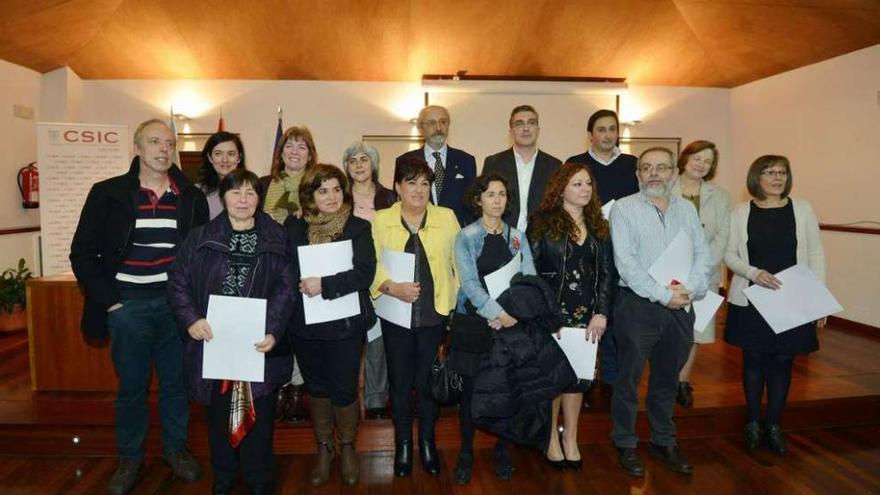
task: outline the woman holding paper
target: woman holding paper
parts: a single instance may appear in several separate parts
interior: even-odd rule
[[[817,218],[810,204],[806,200],[790,198],[792,175],[789,161],[785,156],[765,155],[755,160],[749,168],[746,184],[752,200],[736,206],[731,215],[729,242],[724,259],[727,266],[735,273],[730,285],[725,341],[743,350],[743,387],[747,408],[747,422],[745,428],[745,448],[750,451],[756,449],[764,436],[771,450],[782,456],[787,452],[786,442],[780,426],[781,418],[790,385],[793,362],[796,354],[818,351],[818,342],[815,323],[810,323],[776,334],[742,292],[752,283],[773,290],[781,288],[780,282],[773,274],[797,264],[808,267],[823,283],[825,278],[825,262]],[[765,386],[767,390],[767,413],[762,423],[760,416],[762,398]]]
[[[699,140],[687,145],[681,153],[678,160],[679,181],[673,186],[673,194],[679,194],[695,206],[704,229],[706,240],[710,247],[715,268],[710,277],[708,289],[718,294],[721,278],[720,267],[727,245],[729,233],[730,214],[729,195],[726,191],[710,182],[716,173],[719,155],[715,144],[709,141]],[[714,316],[705,329],[694,332],[694,342],[687,361],[680,372],[678,390],[676,401],[685,408],[693,405],[692,388],[689,381],[698,346],[702,344],[709,344],[715,342],[715,321]]]
[[[222,201],[219,194],[219,183],[224,177],[237,168],[245,168],[245,157],[243,145],[238,135],[223,131],[211,135],[206,142],[201,153],[202,163],[198,171],[198,183],[195,185],[205,193],[209,208],[210,219],[217,217],[224,210]]]
[[[382,332],[387,357],[395,437],[394,471],[397,476],[407,476],[411,473],[413,452],[412,431],[413,420],[411,392],[415,387],[417,398],[420,460],[424,471],[436,477],[439,473],[439,459],[435,443],[434,428],[440,406],[432,399],[429,387],[429,373],[436,352],[445,335],[447,318],[455,307],[459,283],[455,269],[453,244],[460,227],[452,210],[430,204],[431,186],[435,176],[423,158],[413,157],[401,160],[395,165],[394,186],[400,200],[388,209],[377,211],[373,223],[373,236],[378,263],[371,291],[382,319]],[[390,277],[398,266],[384,266],[393,258],[407,258],[415,275],[407,279]],[[382,298],[389,298],[389,302],[405,309],[405,317],[393,322],[388,320],[389,314],[382,314],[383,302]]]
[[[453,324],[450,339],[450,365],[464,378],[459,411],[460,437],[460,449],[454,475],[455,481],[462,485],[470,482],[473,463],[473,440],[475,428],[471,412],[475,373],[490,349],[492,341],[491,331],[511,327],[517,324],[517,320],[507,313],[489,294],[484,277],[503,267],[515,257],[521,256],[520,273],[536,275],[528,241],[524,234],[501,220],[508,209],[506,180],[497,173],[478,176],[465,193],[463,202],[480,218],[460,231],[455,242],[455,252],[461,286],[456,312],[470,317],[454,317],[457,324]],[[507,442],[499,437],[495,447],[495,475],[500,479],[510,479],[513,470]]]
[[[344,152],[343,163],[351,188],[353,199],[353,215],[371,222],[376,211],[390,207],[397,199],[396,193],[379,183],[379,171],[380,157],[375,147],[359,141],[350,145]],[[367,419],[384,419],[386,415],[386,403],[388,399],[388,388],[387,365],[383,340],[380,335],[367,343],[364,358],[364,384],[363,399]]]
[[[529,222],[528,235],[532,249],[536,270],[556,291],[563,327],[585,328],[585,337],[596,343],[605,332],[611,297],[616,281],[609,225],[602,213],[592,174],[589,168],[577,163],[565,163],[551,176],[539,207]],[[546,454],[547,461],[557,469],[582,469],[582,462],[577,442],[578,421],[584,393],[590,384],[583,380],[553,402],[552,431],[557,431],[557,417],[561,406],[564,426],[561,438],[552,434]]]
[[[227,211],[205,225],[193,230],[182,245],[168,274],[168,296],[179,326],[184,332],[185,346],[184,363],[191,399],[205,404],[211,460],[215,479],[213,493],[228,493],[240,468],[253,493],[271,493],[274,464],[272,449],[276,390],[289,379],[291,367],[290,347],[286,334],[286,324],[290,310],[289,297],[291,282],[288,266],[286,239],[283,229],[266,214],[258,211],[257,176],[246,169],[236,169],[224,177],[217,189]],[[203,379],[203,346],[215,337],[207,318],[211,295],[266,299],[265,338],[253,344],[254,350],[265,354],[264,377],[258,382]]]
[[[324,485],[328,480],[336,449],[334,445],[334,419],[341,460],[342,480],[349,485],[357,484],[359,468],[355,447],[359,414],[357,399],[361,349],[366,332],[376,321],[368,290],[376,272],[376,258],[369,222],[352,215],[352,201],[344,171],[332,165],[317,164],[304,172],[299,190],[299,200],[303,213],[302,218],[290,216],[284,224],[289,237],[294,276],[299,280],[299,291],[303,295],[296,298],[297,312],[293,326],[294,349],[309,391],[311,415],[318,452],[316,464],[311,473],[312,486]],[[356,304],[353,311],[345,311],[349,316],[308,324],[309,319],[319,315],[305,314],[310,308],[304,308],[304,297],[338,302],[352,294]],[[303,276],[321,262],[322,256],[334,259],[328,261],[342,261],[348,268],[322,276]],[[326,248],[318,251],[310,266],[301,247],[322,245]],[[350,256],[349,260],[339,260],[337,252],[329,249],[343,247]]]

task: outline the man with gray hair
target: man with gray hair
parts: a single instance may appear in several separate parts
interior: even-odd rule
[[[147,401],[151,370],[154,364],[159,380],[159,407],[162,431],[163,457],[176,476],[189,482],[200,478],[200,467],[186,447],[189,410],[183,375],[183,343],[166,295],[167,272],[181,243],[192,228],[208,221],[208,207],[204,194],[189,181],[174,162],[175,137],[165,122],[155,119],[141,123],[134,134],[135,156],[127,173],[96,183],[89,192],[71,245],[70,259],[73,271],[85,297],[81,329],[88,339],[110,338],[111,352],[119,387],[115,401],[117,444],[120,461],[108,484],[109,493],[116,495],[128,493],[135,485],[144,463],[144,445],[149,425]]]
[[[395,167],[405,158],[415,157],[426,160],[434,175],[434,180],[431,192],[431,199],[434,204],[452,209],[462,227],[470,223],[474,219],[462,200],[465,190],[476,178],[476,162],[474,157],[464,151],[447,146],[448,133],[451,122],[448,110],[441,106],[431,105],[423,108],[419,114],[417,124],[419,130],[426,144],[421,148],[407,152],[397,157]]]
[[[690,474],[693,468],[676,447],[676,431],[672,416],[676,397],[679,373],[686,361],[693,342],[694,315],[690,303],[705,296],[713,259],[697,213],[692,203],[670,193],[677,176],[673,153],[665,148],[656,147],[644,151],[638,159],[636,173],[640,191],[617,201],[612,208],[610,219],[615,262],[620,276],[620,292],[615,302],[614,313],[616,324],[619,372],[615,384],[611,407],[613,441],[618,450],[619,461],[624,471],[633,476],[645,476],[644,467],[636,451],[637,442],[636,423],[639,385],[646,360],[650,363],[650,376],[646,402],[651,434],[649,453],[675,472]],[[690,236],[693,263],[691,271],[684,281],[655,281],[648,271],[681,231]]]

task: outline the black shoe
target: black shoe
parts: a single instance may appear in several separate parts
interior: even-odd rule
[[[788,451],[787,449],[785,437],[779,424],[775,423],[768,423],[766,426],[766,435],[768,446],[774,453],[781,456],[786,455]]]
[[[195,458],[186,450],[182,450],[171,454],[164,454],[163,459],[172,469],[175,476],[182,479],[187,482],[192,482],[198,480],[201,475],[201,470],[199,465]]]
[[[500,480],[511,480],[514,469],[511,461],[509,448],[506,443],[500,441],[496,443],[494,455],[495,462],[494,471],[496,478]]]
[[[755,421],[747,423],[744,430],[744,446],[747,451],[751,452],[757,449],[760,445],[762,434],[762,430],[759,422]]]
[[[676,446],[665,446],[657,445],[653,443],[649,443],[649,454],[656,459],[662,462],[669,470],[683,474],[692,474],[692,467],[686,458],[684,458]]]
[[[555,469],[560,471],[564,471],[567,467],[567,463],[565,459],[559,460],[552,460],[546,456],[545,452],[544,458],[547,463],[548,464]]]
[[[232,483],[223,481],[215,481],[212,486],[212,492],[211,490],[212,495],[227,495],[231,493]]]
[[[377,420],[388,419],[388,416],[384,407],[377,408],[370,408],[366,410],[366,419]]]
[[[563,451],[564,461],[566,469],[569,469],[575,471],[582,471],[583,463],[582,459],[573,460],[569,460],[565,455],[564,442],[560,441],[561,445],[563,445]]]
[[[461,451],[458,456],[458,457],[454,472],[454,479],[457,484],[462,485],[466,485],[471,482],[473,462],[473,452],[467,451]]]
[[[692,393],[693,389],[687,381],[681,381],[678,385],[676,400],[678,404],[685,408],[691,408],[693,405],[693,397]]]
[[[439,475],[440,468],[439,463],[439,458],[434,440],[419,439],[419,443],[420,459],[423,470],[428,474],[435,477]]]
[[[137,482],[140,472],[143,467],[143,462],[132,461],[128,460],[120,460],[119,466],[111,477],[108,483],[108,492],[112,495],[125,495],[133,488]]]
[[[397,477],[405,477],[410,475],[412,469],[413,455],[413,447],[411,439],[395,442],[394,472]]]
[[[618,448],[618,458],[620,465],[627,474],[634,477],[645,477],[645,471],[644,466],[635,448]]]

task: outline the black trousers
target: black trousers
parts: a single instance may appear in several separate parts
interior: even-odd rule
[[[434,427],[438,414],[439,406],[431,396],[429,385],[430,370],[438,347],[445,337],[445,325],[408,329],[382,319],[382,332],[385,345],[393,420],[395,428],[395,439],[399,441],[412,439],[413,414],[412,409],[412,388],[416,390],[417,404],[419,419],[419,439],[434,440]]]
[[[672,419],[677,391],[678,376],[688,357],[693,341],[694,314],[683,310],[673,310],[647,300],[622,287],[615,302],[615,333],[618,350],[618,374],[615,384],[611,407],[612,425],[612,439],[618,448],[635,448],[638,441],[636,426],[638,402],[638,389],[646,360],[650,363],[650,373],[646,404],[651,434],[651,443],[667,446],[675,445],[676,428]]]
[[[345,407],[356,401],[358,396],[358,379],[360,367],[361,349],[364,340],[362,336],[341,340],[310,340],[294,338],[295,353],[310,396],[318,398],[329,398],[335,407]]]
[[[231,391],[220,395],[220,381],[216,381],[210,404],[206,406],[206,415],[208,430],[208,437],[215,482],[230,483],[236,478],[240,464],[245,482],[252,488],[263,489],[271,487],[274,464],[273,448],[274,414],[276,395],[274,391],[266,396],[255,399],[254,404],[256,415],[255,423],[236,449],[232,447],[229,440],[229,422]]]

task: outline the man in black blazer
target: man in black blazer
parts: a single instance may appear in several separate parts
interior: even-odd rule
[[[485,158],[482,174],[497,173],[506,179],[508,183],[507,199],[509,207],[503,219],[507,224],[525,232],[528,221],[528,216],[536,210],[540,202],[550,177],[561,164],[560,160],[538,149],[537,142],[540,131],[538,114],[531,105],[521,105],[513,108],[509,121],[510,134],[514,144],[511,148]]]
[[[474,218],[472,214],[465,206],[462,200],[465,190],[474,181],[476,174],[475,157],[464,151],[447,146],[446,142],[451,121],[448,111],[443,106],[431,105],[422,109],[419,114],[417,126],[425,141],[425,146],[398,156],[395,162],[395,167],[405,158],[415,157],[425,159],[435,175],[435,181],[432,186],[431,199],[434,204],[452,209],[462,227],[471,222]]]

